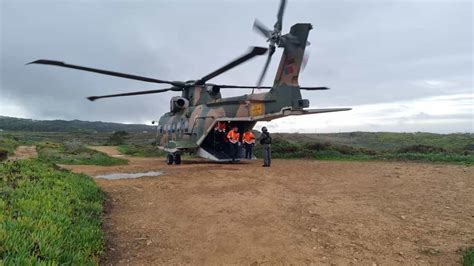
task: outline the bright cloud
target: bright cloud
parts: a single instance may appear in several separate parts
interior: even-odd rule
[[[265,125],[271,130],[277,132],[303,132],[307,133],[322,132],[330,132],[353,131],[359,130],[364,131],[412,131],[427,131],[443,133],[456,132],[466,132],[465,128],[470,128],[470,132],[474,132],[474,100],[473,93],[437,96],[397,102],[372,104],[354,106],[352,111],[302,116],[288,117],[266,123],[260,123],[257,127]]]

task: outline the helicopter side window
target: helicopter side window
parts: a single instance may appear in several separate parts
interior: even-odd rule
[[[176,131],[179,133],[181,130],[181,122],[178,122],[176,125]]]
[[[163,126],[161,125],[159,125],[158,127],[158,131],[161,135],[163,131]]]
[[[183,124],[184,132],[187,133],[188,131],[188,125],[189,125],[187,120],[184,120]]]

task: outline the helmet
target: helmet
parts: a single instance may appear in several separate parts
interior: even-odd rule
[[[264,127],[266,126],[262,127],[262,132],[267,132],[268,131],[266,127]]]

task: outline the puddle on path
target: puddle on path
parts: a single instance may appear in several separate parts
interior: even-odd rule
[[[96,178],[100,178],[112,180],[117,179],[127,179],[143,177],[155,176],[159,176],[163,174],[163,172],[159,171],[149,171],[151,172],[133,173],[115,173],[100,175],[95,176]]]

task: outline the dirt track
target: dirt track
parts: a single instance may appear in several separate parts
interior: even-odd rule
[[[105,264],[185,264],[267,264],[350,263],[370,265],[379,264],[458,264],[461,260],[459,249],[474,245],[474,167],[409,163],[355,162],[330,162],[299,160],[274,160],[272,168],[261,168],[261,161],[241,164],[215,164],[196,160],[179,166],[166,166],[163,159],[128,158],[130,165],[110,167],[88,166],[69,166],[70,169],[92,175],[114,172],[143,172],[162,169],[165,173],[161,176],[122,180],[95,179],[108,196],[104,225],[107,242]],[[117,155],[117,151],[109,147],[98,147],[102,151]]]
[[[37,155],[36,147],[34,146],[18,146],[13,156],[9,157],[10,160],[21,160],[36,157]]]

